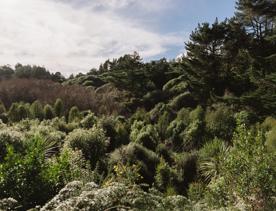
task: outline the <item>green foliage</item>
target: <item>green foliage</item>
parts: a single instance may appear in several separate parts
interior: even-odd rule
[[[80,180],[86,182],[90,181],[92,178],[92,173],[90,170],[90,164],[84,158],[81,152],[82,151],[75,151],[67,147],[64,147],[61,152],[59,156],[52,157],[49,161],[49,166],[47,170],[44,174],[45,177],[53,184],[54,184],[54,188],[57,190],[59,189],[68,183],[74,180]]]
[[[141,121],[136,121],[132,124],[131,129],[130,140],[136,143],[138,143],[149,149],[154,150],[155,150],[159,140],[159,136],[157,131],[155,127],[154,126],[149,124],[145,125],[145,123]]]
[[[104,185],[106,186],[111,183],[114,182],[119,182],[128,185],[132,185],[139,182],[142,178],[142,177],[139,172],[140,172],[140,168],[138,165],[132,164],[133,165],[127,164],[120,163],[120,162],[113,166],[114,173],[111,178],[107,181],[106,181]]]
[[[0,162],[2,162],[6,156],[7,152],[7,146],[8,146],[12,147],[15,152],[22,152],[24,149],[23,137],[22,134],[16,131],[5,129],[1,129],[0,132]]]
[[[79,110],[78,107],[75,106],[71,108],[69,112],[68,118],[68,122],[72,122],[77,121],[79,120],[81,115]]]
[[[197,174],[197,157],[195,154],[191,153],[184,153],[177,155],[175,159],[175,167],[176,171],[177,179],[175,182],[175,187],[178,193],[185,194],[186,194],[190,183],[194,182],[196,178]]]
[[[188,92],[185,92],[179,95],[172,99],[172,102],[171,100],[170,105],[173,109],[178,110],[182,108],[183,107],[193,107],[197,104],[196,103],[191,93],[187,91]]]
[[[83,163],[79,162],[80,158],[74,152],[63,151],[59,157],[55,157],[50,160],[47,159],[48,150],[49,150],[45,144],[45,140],[38,136],[35,136],[29,140],[25,140],[26,144],[26,147],[24,151],[19,152],[11,145],[7,145],[7,153],[3,162],[0,163],[0,190],[1,188],[0,198],[11,197],[17,200],[24,210],[35,207],[37,205],[41,205],[45,203],[56,194],[59,188],[63,187],[66,183],[71,181],[74,179],[86,178],[87,175],[81,174],[81,168],[84,168]]]
[[[42,120],[44,117],[44,113],[42,105],[39,101],[36,101],[32,103],[30,107],[30,113],[32,117],[32,118]]]
[[[94,113],[88,113],[81,121],[80,123],[83,128],[88,129],[93,127],[93,125],[95,125],[97,121],[97,118]]]
[[[19,121],[23,119],[28,118],[30,116],[28,106],[27,108],[27,104],[17,103],[13,103],[10,108],[8,113],[8,117],[10,121],[14,122]]]
[[[232,110],[225,106],[221,105],[214,109],[215,110],[210,109],[206,114],[205,120],[206,128],[207,132],[208,132],[214,136],[222,139],[229,140],[231,139],[235,128],[235,119]]]
[[[205,189],[206,189],[204,184],[202,183],[196,182],[189,184],[188,194],[188,198],[193,201],[199,201],[203,198],[204,198]]]
[[[266,145],[268,149],[275,152],[276,150],[276,127],[272,127],[274,128],[270,130],[267,134],[267,136]]]
[[[44,106],[44,113],[45,119],[50,119],[54,118],[55,114],[54,115],[54,111],[51,105],[48,104]]]
[[[275,178],[276,174],[274,165],[273,164],[275,155],[275,151],[270,153],[265,146],[265,138],[263,133],[257,129],[257,131],[247,130],[244,125],[238,125],[237,131],[234,136],[233,141],[233,146],[223,160],[221,166],[221,174],[219,179],[214,181],[210,186],[211,192],[214,197],[214,201],[217,199],[218,195],[224,194],[226,197],[226,202],[234,203],[241,200],[250,209],[255,209],[264,210],[271,206],[272,198],[275,194]]]
[[[96,164],[97,161],[101,159],[105,155],[105,151],[108,144],[108,140],[104,133],[104,131],[100,128],[98,128],[94,126],[93,128],[89,130],[83,129],[77,129],[72,132],[67,136],[66,141],[71,148],[81,150],[85,158],[90,161],[92,168],[94,168]]]
[[[110,152],[119,147],[122,145],[129,143],[129,134],[127,126],[122,121],[118,121],[118,120],[111,116],[112,117],[105,117],[101,118],[98,122],[98,124],[104,131],[106,135],[109,139],[109,145],[107,151]]]
[[[9,119],[8,115],[6,113],[2,113],[1,115],[0,113],[0,121],[3,123],[8,123]]]
[[[186,91],[188,87],[188,83],[184,81],[185,79],[182,75],[176,78],[172,79],[169,81],[163,86],[163,90],[170,93],[170,94],[174,94],[173,95],[182,93]]]
[[[41,141],[38,137],[32,140],[32,144],[29,145],[26,150],[26,154],[20,154],[15,152],[12,146],[7,146],[7,154],[5,157],[5,162],[0,164],[0,189],[4,191],[0,195],[1,198],[6,197],[12,197],[19,201],[22,206],[25,209],[33,207],[37,205],[45,203],[55,192],[52,192],[51,188],[43,176],[43,171],[47,170],[47,167],[44,155],[43,150],[40,146],[42,139]]]
[[[17,121],[19,120],[18,111],[18,105],[17,103],[13,103],[10,108],[8,114],[9,120],[15,122],[13,121]]]
[[[54,106],[54,110],[55,114],[57,117],[61,117],[64,113],[64,104],[63,102],[60,98],[56,100]]]
[[[174,187],[172,187],[173,180],[174,180],[176,176],[172,169],[170,167],[165,161],[164,159],[160,159],[160,163],[158,165],[156,169],[155,180],[155,184],[158,189],[163,192],[165,192],[169,189]]]
[[[200,150],[198,154],[199,156],[198,163],[200,172],[204,179],[207,183],[211,181],[213,179],[215,179],[220,176],[221,166],[224,158],[228,151],[228,149],[224,141],[223,141],[216,138],[215,139],[211,141],[206,143]]]
[[[0,114],[2,114],[6,112],[6,108],[4,104],[0,101]]]
[[[139,174],[143,177],[143,181],[151,185],[154,181],[154,177],[156,169],[157,166],[159,162],[159,158],[156,153],[144,147],[139,144],[133,143],[131,143],[126,146],[124,146],[115,150],[110,156],[110,160],[109,161],[111,166],[114,166],[116,163],[121,162],[124,164],[128,163],[131,164],[136,164],[141,168]]]
[[[46,206],[45,210],[133,210],[272,210],[275,206],[275,180],[276,116],[275,31],[275,0],[238,0],[235,16],[222,22],[216,20],[213,24],[202,23],[191,33],[190,39],[186,44],[186,54],[180,58],[169,61],[164,59],[144,63],[138,53],[129,54],[116,59],[106,61],[97,69],[93,69],[86,74],[80,73],[65,79],[59,72],[52,74],[43,67],[17,64],[14,69],[8,66],[0,67],[0,209],[6,210],[13,209],[26,210],[42,204],[57,194]],[[189,197],[175,196],[177,193]],[[100,187],[91,181],[99,183]]]

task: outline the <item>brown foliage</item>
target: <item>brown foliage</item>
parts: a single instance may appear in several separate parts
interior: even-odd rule
[[[107,92],[96,93],[94,89],[85,87],[78,85],[63,85],[59,83],[56,83],[50,80],[26,79],[10,79],[6,80],[0,81],[0,100],[8,107],[14,102],[21,102],[31,103],[36,100],[38,100],[44,104],[54,104],[55,100],[59,98],[64,102],[65,108],[67,111],[73,106],[77,106],[80,110],[84,110],[89,109],[96,113],[111,114],[117,114],[121,112],[121,107],[118,101],[120,93],[119,91],[112,91],[108,90]]]

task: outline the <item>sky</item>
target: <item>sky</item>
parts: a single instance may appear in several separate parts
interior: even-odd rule
[[[107,59],[117,58],[123,55],[137,51],[145,61],[160,59],[164,57],[172,60],[185,51],[184,44],[189,38],[189,34],[197,27],[198,23],[215,21],[216,17],[221,21],[234,15],[235,5],[235,0],[0,0],[0,65],[9,65],[13,66],[18,63],[43,66],[52,72],[60,72],[67,76],[73,73],[86,72],[93,68],[96,68]]]

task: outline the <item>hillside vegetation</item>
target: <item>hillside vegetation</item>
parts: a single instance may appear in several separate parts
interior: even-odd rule
[[[98,68],[66,78],[59,73],[51,73],[44,68],[37,66],[26,66],[19,64],[12,68],[8,65],[0,68],[0,210],[196,210],[273,210],[276,206],[276,167],[275,163],[276,149],[276,0],[238,0],[236,6],[235,16],[222,22],[202,23],[191,33],[189,41],[185,43],[186,53],[182,58],[170,61],[163,59],[144,63],[138,53],[128,54],[116,59],[106,61]]]

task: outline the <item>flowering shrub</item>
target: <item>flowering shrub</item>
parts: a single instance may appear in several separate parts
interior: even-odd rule
[[[139,186],[129,186],[122,183],[112,183],[107,186],[102,188],[98,187],[95,183],[90,183],[84,184],[78,181],[75,181],[68,184],[50,201],[46,205],[42,207],[41,211],[54,210],[125,210],[144,210],[148,211],[156,209],[159,210],[184,210],[188,203],[185,197],[181,196],[174,196],[166,197],[162,196],[159,192],[152,190],[148,192],[143,191]]]

